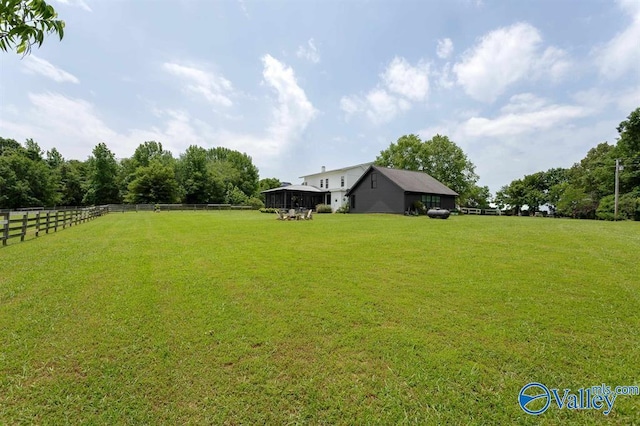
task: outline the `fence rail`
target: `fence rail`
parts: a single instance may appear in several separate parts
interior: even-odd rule
[[[461,207],[460,212],[464,214],[488,215],[501,215],[501,211],[498,209],[482,209],[476,208]]]
[[[177,211],[210,210],[249,210],[253,208],[250,206],[236,206],[229,204],[110,204],[106,206],[110,212],[123,212],[153,211],[157,209],[161,211]]]
[[[108,206],[100,206],[77,209],[57,210],[35,210],[0,212],[0,237],[3,247],[7,245],[9,239],[19,238],[23,242],[28,233],[33,233],[37,238],[43,232],[47,234],[53,232],[86,222],[109,212]]]

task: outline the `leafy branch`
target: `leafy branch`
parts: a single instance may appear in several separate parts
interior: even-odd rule
[[[0,0],[0,50],[6,51],[15,49],[18,54],[26,55],[30,53],[33,45],[42,46],[45,34],[57,33],[61,41],[64,35],[65,22],[57,19],[58,15],[52,6],[48,5],[44,0]]]

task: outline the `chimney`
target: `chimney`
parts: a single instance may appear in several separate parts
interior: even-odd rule
[[[323,174],[326,170],[326,167],[324,166],[321,167],[321,171]]]

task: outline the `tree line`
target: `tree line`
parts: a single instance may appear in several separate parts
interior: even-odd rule
[[[501,208],[508,207],[516,214],[524,213],[529,214],[539,210],[541,206],[545,206],[555,214],[568,217],[613,220],[615,208],[615,184],[616,168],[618,163],[619,189],[618,218],[640,220],[640,106],[630,113],[626,120],[622,121],[617,128],[619,136],[615,144],[604,142],[592,148],[582,160],[569,168],[555,168],[527,175],[504,186],[496,193],[495,201]],[[521,209],[526,205],[528,210]]]
[[[186,203],[190,204],[221,203],[259,207],[264,206],[259,191],[280,186],[280,180],[273,178],[259,180],[259,173],[250,156],[244,153],[222,147],[207,149],[193,145],[176,158],[158,142],[148,141],[139,145],[131,157],[118,160],[105,143],[97,143],[87,161],[66,160],[55,147],[45,153],[34,140],[28,138],[23,145],[12,139],[0,138],[0,209],[13,209],[21,207],[52,206],[63,205],[70,206],[97,205],[115,203]]]

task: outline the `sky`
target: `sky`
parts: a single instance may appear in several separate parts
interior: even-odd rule
[[[640,105],[640,0],[412,0],[320,0],[49,0],[66,24],[63,41],[51,36],[24,58],[13,52],[0,52],[0,136],[20,141],[31,137],[46,151],[55,146],[66,159],[86,160],[97,143],[105,142],[118,158],[129,157],[142,142],[156,140],[177,157],[191,145],[210,147],[223,146],[250,154],[262,177],[273,177],[300,184],[300,176],[372,161],[400,136],[414,133],[426,140],[437,134],[445,135],[461,147],[476,168],[480,185],[488,185],[492,192],[522,176],[555,167],[570,167],[601,141],[616,142],[616,126]]]

